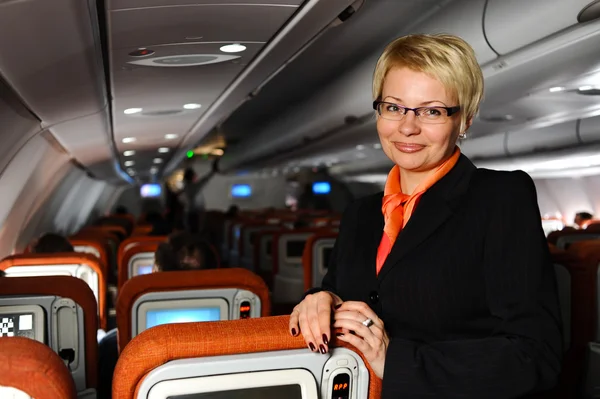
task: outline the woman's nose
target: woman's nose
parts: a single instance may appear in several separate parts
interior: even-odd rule
[[[408,111],[403,119],[399,122],[398,129],[400,133],[406,136],[417,134],[420,132],[419,122],[417,117],[414,112]]]

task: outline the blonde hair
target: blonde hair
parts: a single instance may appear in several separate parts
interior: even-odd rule
[[[377,62],[373,78],[373,94],[374,100],[381,99],[385,78],[391,69],[405,67],[418,72],[422,72],[440,81],[446,89],[450,95],[454,96],[458,104],[449,104],[447,106],[460,105],[461,109],[460,133],[465,133],[467,120],[473,118],[478,111],[480,103],[483,97],[484,84],[482,71],[477,61],[473,48],[465,41],[457,36],[446,34],[419,34],[403,36],[388,44]]]

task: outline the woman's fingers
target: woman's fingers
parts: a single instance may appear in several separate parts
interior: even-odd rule
[[[363,302],[353,301],[346,301],[348,302],[343,302],[341,306],[336,310],[336,314],[348,311],[349,312],[355,312],[363,315],[365,317],[360,322],[364,321],[368,318],[372,320],[376,324],[383,326],[383,322],[381,320],[377,315],[367,304]]]
[[[299,323],[298,314],[299,316],[298,306],[296,306],[290,315],[289,326],[289,330],[292,336],[296,336],[299,332]]]

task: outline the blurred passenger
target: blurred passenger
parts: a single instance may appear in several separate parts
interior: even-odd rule
[[[115,214],[120,215],[125,215],[129,214],[129,213],[128,209],[124,206],[122,205],[118,205],[115,210]]]
[[[574,224],[578,226],[580,228],[585,228],[586,222],[593,219],[593,215],[591,213],[585,212],[578,212],[575,216],[574,220]]]
[[[61,253],[68,252],[74,252],[74,249],[72,245],[68,240],[68,239],[61,235],[53,233],[47,233],[43,235],[33,243],[32,242],[31,251],[32,253],[41,254]]]
[[[155,254],[155,271],[199,270],[217,268],[218,266],[218,261],[210,245],[200,238],[199,236],[190,234],[186,232],[181,232],[170,235],[167,243],[160,244]]]
[[[237,217],[239,213],[239,207],[235,205],[231,205],[225,213],[225,218],[228,219],[233,219]]]
[[[204,187],[216,172],[214,170],[202,179],[198,179],[196,172],[191,168],[187,168],[184,173],[183,179],[184,181],[184,187],[179,194],[179,198],[183,206],[184,212],[184,224],[185,230],[191,233],[196,233],[200,232],[202,223],[204,219],[205,207],[205,203],[204,198],[201,192]]]

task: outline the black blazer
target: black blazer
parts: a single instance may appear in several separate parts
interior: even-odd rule
[[[523,172],[501,172],[477,168],[462,154],[455,167],[423,195],[411,218],[400,234],[380,273],[376,277],[376,256],[384,225],[382,213],[382,193],[355,201],[344,213],[329,269],[320,288],[337,293],[342,299],[367,302],[383,321],[391,340],[387,351],[383,383],[383,398],[445,398],[502,399],[527,397],[530,393],[551,388],[555,385],[561,368],[562,346],[562,330],[554,270],[543,231],[533,180]]]

